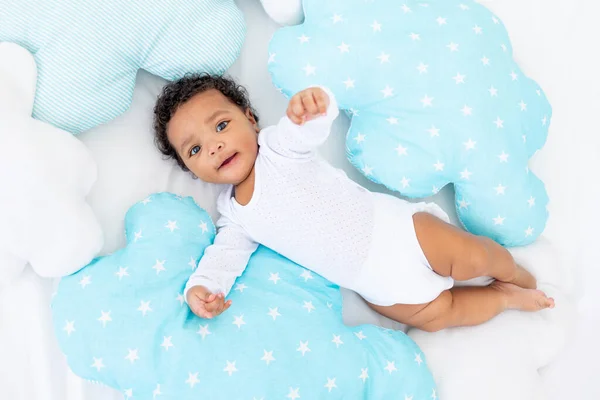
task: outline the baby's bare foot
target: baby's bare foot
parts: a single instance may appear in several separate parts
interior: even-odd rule
[[[498,281],[496,281],[489,286],[505,294],[506,298],[506,303],[507,309],[515,309],[525,311],[538,311],[547,308],[554,308],[555,304],[554,299],[546,296],[545,293],[539,290],[522,288],[514,284]]]
[[[537,283],[535,277],[529,272],[521,266],[517,265],[516,270],[515,276],[513,280],[507,282],[526,289],[537,289]]]

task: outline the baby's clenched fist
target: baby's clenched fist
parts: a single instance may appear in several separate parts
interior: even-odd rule
[[[318,87],[312,87],[296,93],[290,100],[286,114],[291,121],[298,125],[302,125],[306,122],[326,114],[330,100],[328,94],[322,89]]]

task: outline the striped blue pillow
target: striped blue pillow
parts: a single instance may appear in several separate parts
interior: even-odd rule
[[[232,0],[149,0],[140,2],[125,0],[30,0],[26,1],[0,0],[0,41],[14,42],[29,50],[35,57],[39,70],[38,85],[33,116],[75,134],[109,121],[127,110],[131,102],[137,71],[142,69],[172,81],[188,72],[201,72],[222,73],[235,61],[245,38],[245,24],[241,13]]]

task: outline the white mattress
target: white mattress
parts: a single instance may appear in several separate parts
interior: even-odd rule
[[[585,259],[578,246],[583,232],[578,219],[593,209],[579,195],[585,175],[582,159],[598,150],[597,141],[590,145],[582,145],[591,132],[585,131],[584,118],[593,114],[590,101],[598,85],[576,86],[587,83],[584,76],[592,76],[592,64],[579,63],[576,71],[567,60],[575,59],[584,48],[574,39],[600,32],[599,24],[592,24],[593,6],[583,1],[560,2],[509,0],[499,2],[483,1],[502,18],[511,34],[516,56],[525,71],[541,84],[553,105],[555,114],[548,143],[531,167],[546,182],[551,198],[551,218],[544,238],[531,247],[518,249],[516,256],[538,276],[541,287],[557,298],[557,309],[535,314],[507,313],[480,327],[449,330],[433,334],[411,330],[410,335],[422,346],[439,387],[438,398],[451,400],[492,399],[530,400],[551,398],[551,393],[560,393],[559,382],[564,370],[553,362],[570,337],[577,315],[575,305],[582,287],[579,272]],[[163,81],[141,71],[138,77],[133,105],[128,112],[111,123],[79,136],[93,153],[99,166],[99,179],[89,199],[104,228],[106,242],[103,252],[108,253],[124,245],[123,218],[128,206],[150,193],[165,190],[191,196],[215,218],[214,199],[218,188],[195,181],[171,163],[161,160],[152,143],[151,114],[154,101]],[[121,399],[121,395],[111,389],[81,381],[70,372],[53,336],[49,304],[56,282],[41,279],[28,270],[15,285],[0,290],[0,398],[15,400],[42,400]],[[247,86],[264,125],[276,122],[284,112],[287,101],[272,87],[266,68],[267,44],[277,26],[265,15],[257,1],[238,0],[248,22],[248,33],[242,55],[229,72]],[[346,170],[350,177],[372,190],[383,191],[351,168],[344,155],[344,134],[349,122],[341,117],[322,153],[331,163]],[[344,319],[348,324],[371,323],[394,328],[405,328],[372,312],[355,294],[344,291]],[[449,212],[453,212],[451,187],[432,198]],[[582,398],[590,393],[578,391],[565,382],[570,398]]]

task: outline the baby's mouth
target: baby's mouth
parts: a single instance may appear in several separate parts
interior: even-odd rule
[[[223,161],[219,167],[218,169],[220,169],[226,166],[232,162],[234,160],[238,153],[236,152],[231,156]]]

